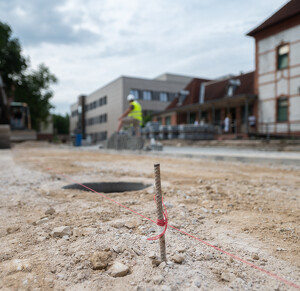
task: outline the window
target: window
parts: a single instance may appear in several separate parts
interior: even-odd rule
[[[130,91],[130,95],[131,93],[134,97],[135,95],[135,100],[138,100],[139,98],[139,91],[135,89],[131,89]]]
[[[202,122],[206,123],[204,122],[207,122],[208,118],[208,112],[206,111],[202,111],[200,115],[200,123]]]
[[[277,99],[277,121],[280,122],[288,121],[288,98],[286,97],[279,97],[281,98]]]
[[[166,118],[165,116],[165,124],[167,125],[171,125],[171,116],[167,116]]]
[[[194,124],[196,120],[196,113],[190,113],[189,116],[189,122],[187,123],[191,124]]]
[[[185,100],[185,99],[187,95],[184,95],[180,94],[178,98],[177,106],[178,104],[179,106],[182,105]]]
[[[216,109],[215,111],[214,118],[214,124],[219,125],[221,122],[221,111],[220,109]],[[242,116],[244,116],[243,114]]]
[[[105,97],[101,97],[98,101],[98,103],[100,107],[107,104],[107,96],[103,96]]]
[[[173,101],[175,99],[177,95],[174,93],[167,93],[168,97],[168,101]]]
[[[143,91],[143,100],[147,100],[148,101],[152,100],[152,95],[151,91]]]
[[[160,92],[159,95],[159,100],[163,102],[167,102],[168,100],[168,94],[164,92]]]
[[[237,88],[238,87],[242,84],[241,83],[239,79],[230,79],[228,83],[227,92],[227,96],[233,96]]]
[[[277,53],[277,68],[278,70],[287,68],[288,66],[288,61],[289,49],[289,45],[286,44],[279,47]]]

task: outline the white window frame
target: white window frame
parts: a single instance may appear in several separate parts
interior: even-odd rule
[[[152,92],[148,90],[144,90],[143,93],[143,100],[150,101],[152,100]]]
[[[159,100],[162,102],[168,102],[168,93],[164,92],[160,92],[159,95]]]
[[[138,100],[139,98],[139,91],[136,89],[130,89],[130,95],[131,93],[134,97],[135,95],[135,100]]]

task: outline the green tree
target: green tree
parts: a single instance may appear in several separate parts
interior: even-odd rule
[[[17,38],[12,38],[12,31],[10,27],[6,24],[0,22],[0,73],[2,76],[5,85],[5,89],[7,96],[11,97],[14,86],[14,84],[18,82],[22,74],[26,69],[28,65],[26,59],[22,56],[21,51],[21,47],[19,42]]]
[[[147,123],[148,122],[152,120],[152,115],[153,114],[149,113],[144,116],[143,117],[143,123],[142,127],[144,127]]]
[[[31,115],[31,120],[32,128],[38,130],[41,122],[46,122],[50,113],[50,109],[53,108],[49,100],[53,97],[53,92],[50,87],[53,84],[57,82],[57,79],[44,64],[40,65],[37,70],[29,70],[29,61],[24,58],[21,53],[21,47],[18,39],[12,37],[12,29],[6,24],[0,22],[0,73],[2,74],[3,80],[6,86],[5,89],[8,96],[13,98],[15,101],[28,103]]]
[[[53,123],[54,129],[57,134],[69,134],[69,116],[67,113],[65,116],[53,114]]]
[[[53,91],[50,89],[50,85],[57,82],[56,78],[49,70],[45,65],[41,64],[36,71],[32,71],[31,73],[23,74],[20,79],[20,81],[15,87],[14,100],[18,102],[24,102],[28,104],[30,110],[31,118],[32,128],[38,130],[41,122],[47,122],[47,118],[50,113],[50,109],[54,108],[50,101],[53,95]]]

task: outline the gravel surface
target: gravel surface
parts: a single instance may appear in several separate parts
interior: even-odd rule
[[[300,285],[299,235],[300,207],[300,170],[296,168],[187,159],[90,152],[73,148],[37,143],[24,143],[11,150],[0,151],[0,199],[0,289],[7,290],[205,290],[292,290],[296,289],[209,246],[169,228],[166,235],[168,262],[159,262],[159,241],[148,241],[147,237],[155,236],[158,232],[156,225],[115,204],[96,193],[61,188],[76,181],[81,183],[96,182],[140,182],[147,184],[154,184],[153,164],[160,163],[163,195],[167,206],[170,224],[194,235],[204,241],[283,278]],[[152,219],[157,218],[153,198],[154,190],[151,186],[139,191],[105,194],[111,198]]]

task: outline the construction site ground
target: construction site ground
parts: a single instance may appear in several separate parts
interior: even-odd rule
[[[0,289],[5,290],[207,290],[296,290],[300,283],[300,190],[300,167],[293,166],[206,160],[198,159],[112,152],[79,149],[74,147],[29,142],[17,145],[11,150],[0,150]],[[160,162],[163,197],[168,211],[170,224],[202,240],[235,256],[231,256],[169,228],[166,233],[167,255],[168,262],[159,264],[153,257],[159,254],[159,242],[146,240],[158,233],[155,224],[106,199],[97,193],[61,188],[75,182],[141,182],[154,185],[153,165]],[[154,187],[149,185],[145,190],[106,194],[110,198],[156,221],[156,207],[153,199]],[[113,277],[116,264],[126,269],[119,277]],[[65,233],[57,235],[56,229],[65,225]],[[256,269],[240,261],[236,257],[255,265]],[[276,276],[286,279],[286,283],[279,280]],[[266,274],[262,269],[272,273]]]

